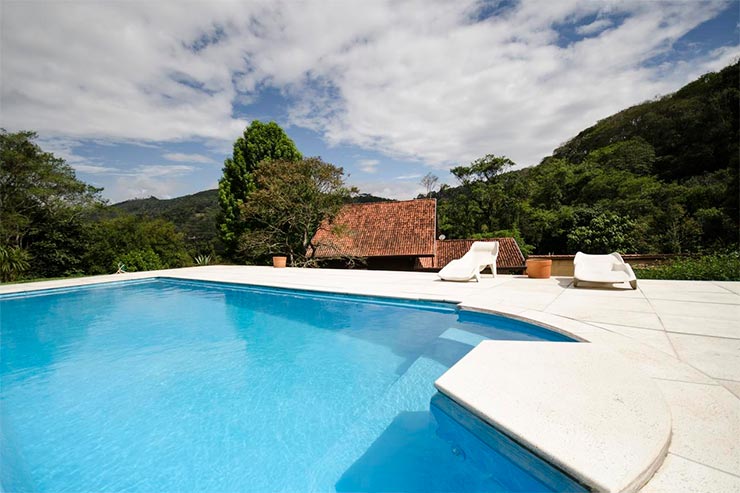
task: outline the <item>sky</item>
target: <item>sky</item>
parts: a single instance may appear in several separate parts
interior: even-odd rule
[[[456,184],[448,169],[490,154],[507,156],[521,167],[534,165],[581,130],[622,109],[671,92],[703,74],[725,67],[740,57],[739,1],[489,1],[388,0],[188,1],[67,1],[0,0],[0,126],[8,131],[34,130],[43,149],[65,159],[83,181],[105,188],[102,195],[111,202],[147,197],[170,198],[216,187],[233,142],[253,119],[278,122],[305,156],[317,156],[346,170],[347,182],[364,192],[396,199],[409,199],[424,191],[419,179],[431,171],[443,183]]]

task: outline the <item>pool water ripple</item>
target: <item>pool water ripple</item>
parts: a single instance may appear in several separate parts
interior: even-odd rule
[[[2,328],[0,350],[0,478],[5,491],[512,491],[550,488],[526,471],[482,445],[460,447],[457,443],[479,443],[451,420],[433,409],[434,381],[482,338],[566,340],[560,335],[504,318],[467,314],[438,303],[398,302],[204,283],[155,280],[145,283],[89,288],[31,296],[0,297]]]

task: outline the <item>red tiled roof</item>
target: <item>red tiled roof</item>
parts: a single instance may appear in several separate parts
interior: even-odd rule
[[[408,256],[433,256],[435,252],[436,216],[436,199],[417,199],[408,201],[352,204],[345,205],[332,223],[324,221],[312,241],[316,248],[315,258],[327,258],[342,256],[369,257]]]
[[[418,267],[422,269],[440,269],[447,265],[450,261],[462,257],[470,248],[473,242],[482,240],[464,239],[458,239],[454,240],[439,240],[436,245],[437,251],[437,255],[433,258],[419,258]],[[514,238],[509,237],[505,238],[492,238],[484,241],[499,241],[499,254],[497,260],[497,268],[516,268],[525,266],[525,259]]]

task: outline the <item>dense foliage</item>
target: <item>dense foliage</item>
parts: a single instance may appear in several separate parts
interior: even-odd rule
[[[273,160],[296,161],[301,159],[302,155],[281,127],[274,122],[264,123],[254,120],[233,145],[233,155],[225,160],[222,177],[219,182],[219,203],[221,210],[219,217],[219,233],[229,255],[234,256],[239,249],[239,240],[250,227],[241,217],[241,208],[255,187],[253,174],[262,162]]]
[[[0,243],[3,253],[0,257],[0,269],[5,280],[13,279],[24,273],[34,276],[55,277],[73,274],[81,271],[82,267],[79,252],[85,248],[85,232],[84,213],[96,204],[100,204],[99,190],[84,183],[77,179],[73,170],[63,160],[43,151],[34,141],[36,134],[29,132],[10,133],[0,129]]]
[[[309,158],[298,161],[279,160],[264,162],[254,171],[255,189],[242,206],[242,219],[250,224],[250,229],[240,239],[240,249],[244,257],[252,261],[259,261],[272,254],[286,255],[292,266],[313,264],[313,254],[317,245],[312,243],[315,234],[324,220],[331,220],[356,191],[344,185],[343,169],[322,161],[318,158]]]
[[[171,222],[160,219],[151,219],[120,213],[111,213],[100,198],[100,190],[90,186],[77,179],[72,168],[61,159],[42,150],[34,141],[36,135],[31,132],[9,133],[3,130],[0,134],[0,281],[5,282],[28,278],[44,278],[86,274],[114,273],[122,262],[130,271],[184,266],[191,263],[182,234],[178,233]]]
[[[223,254],[223,248],[218,235],[217,217],[219,212],[218,195],[218,190],[214,189],[171,199],[158,199],[154,197],[143,199],[135,199],[115,204],[110,207],[110,213],[114,216],[121,213],[132,214],[142,218],[157,219],[162,219],[173,223],[178,231],[184,236],[188,252],[191,256]]]
[[[740,253],[737,251],[721,252],[710,254],[676,259],[665,264],[635,269],[636,277],[645,279],[705,280],[740,281]]]
[[[489,155],[466,166],[455,167],[452,171],[462,184],[456,188],[444,187],[437,193],[440,231],[450,238],[493,236],[496,231],[507,230],[519,235],[538,253],[573,253],[579,250],[594,253],[613,251],[651,253],[681,253],[737,247],[739,212],[738,160],[739,156],[738,109],[740,105],[739,64],[735,64],[717,73],[708,74],[671,95],[624,110],[585,130],[535,167],[508,172],[513,163],[504,157]]]
[[[100,274],[116,272],[119,263],[124,264],[127,271],[155,270],[157,269],[181,267],[193,263],[187,251],[182,233],[177,232],[173,223],[160,219],[149,219],[128,215],[123,215],[117,217],[95,221],[89,225],[88,236],[88,246],[83,256],[85,271],[89,274]]]

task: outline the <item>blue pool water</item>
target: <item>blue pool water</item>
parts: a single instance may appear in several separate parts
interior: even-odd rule
[[[36,294],[0,297],[0,477],[4,491],[147,491],[271,492],[276,491],[542,491],[578,489],[569,479],[527,453],[435,391],[432,382],[483,339],[568,340],[561,335],[505,318],[456,311],[454,305],[346,296],[158,279]]]

